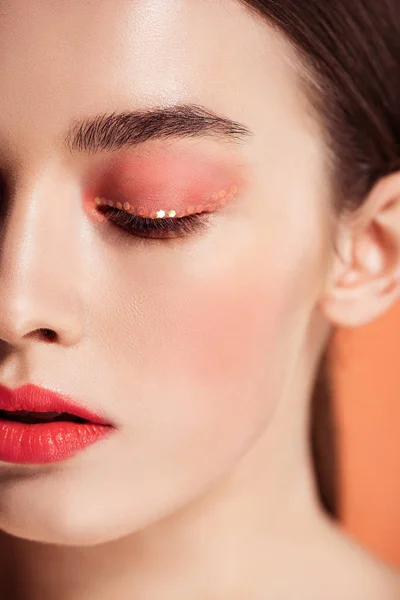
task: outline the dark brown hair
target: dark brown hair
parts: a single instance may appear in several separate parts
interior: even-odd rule
[[[334,207],[337,216],[358,208],[378,179],[400,169],[400,0],[241,0],[244,5],[254,10],[285,35],[302,59],[306,92],[322,124],[330,154],[333,175]],[[335,423],[329,372],[329,344],[322,355],[313,393],[310,438],[312,452],[321,501],[326,510],[333,516],[338,516],[337,455],[335,444]]]

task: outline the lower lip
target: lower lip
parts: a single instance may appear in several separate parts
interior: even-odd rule
[[[28,424],[0,419],[0,461],[22,464],[44,464],[66,460],[89,446],[111,434],[114,428],[110,426],[91,423],[79,423],[58,421],[38,424]]]

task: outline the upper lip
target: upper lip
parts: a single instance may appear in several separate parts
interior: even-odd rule
[[[84,419],[92,423],[102,425],[111,425],[111,423],[100,416],[90,411],[76,403],[70,398],[47,389],[33,384],[26,384],[18,388],[12,389],[0,384],[0,410],[12,412],[17,411],[42,412],[53,412],[68,413]]]

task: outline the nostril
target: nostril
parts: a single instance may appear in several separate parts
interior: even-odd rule
[[[53,330],[46,328],[42,328],[38,330],[41,334],[46,340],[53,341],[56,339],[57,335]]]

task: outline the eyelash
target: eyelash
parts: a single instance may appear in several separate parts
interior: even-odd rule
[[[207,212],[192,214],[183,217],[165,218],[159,218],[155,219],[133,215],[117,208],[108,206],[99,207],[100,212],[106,216],[112,224],[120,228],[125,232],[136,237],[160,240],[165,239],[178,238],[182,238],[199,233],[206,230],[211,214]]]

